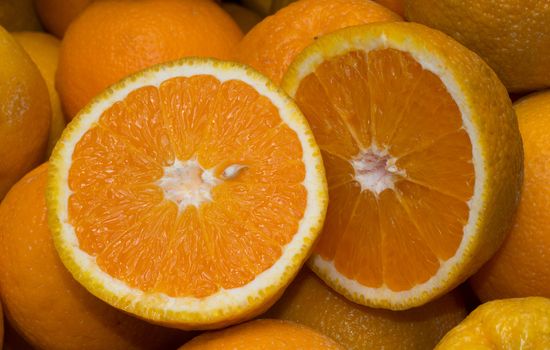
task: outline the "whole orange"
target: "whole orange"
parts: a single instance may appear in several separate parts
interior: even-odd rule
[[[93,0],[35,0],[36,10],[43,24],[49,32],[60,38],[62,38],[69,25]]]
[[[5,313],[11,325],[36,349],[63,350],[77,349],[82,350],[125,349],[166,349],[173,348],[187,338],[187,334],[182,332],[155,326],[127,315],[109,306],[89,293],[79,284],[72,277],[61,262],[56,252],[46,218],[45,191],[48,165],[44,164],[29,173],[12,188],[0,205],[0,292]]]
[[[284,7],[272,16],[266,18],[252,29],[243,39],[237,47],[234,54],[236,60],[250,65],[266,75],[278,84],[281,80],[288,67],[299,53],[319,36],[345,27],[374,22],[399,21],[401,17],[381,5],[368,0],[301,0]]]
[[[214,332],[206,332],[198,336],[186,344],[179,348],[179,350],[293,350],[307,349],[326,350],[344,350],[344,348],[326,336],[307,327],[293,322],[267,319],[259,319],[228,328],[223,330]]]
[[[214,2],[210,0],[157,0],[123,1],[107,0],[93,3],[74,21],[65,34],[60,51],[60,59],[56,79],[56,84],[67,117],[71,119],[97,94],[112,84],[128,75],[152,65],[177,59],[186,56],[208,56],[227,60],[234,47],[242,37],[242,32],[230,16]]]
[[[351,302],[330,288],[308,269],[304,268],[285,292],[280,300],[267,312],[266,317],[288,320],[308,326],[330,337],[350,350],[374,349],[411,350],[432,349],[446,333],[464,319],[467,314],[466,305],[467,301],[464,292],[457,289],[438,299],[423,306],[403,311],[395,311],[370,308]]]
[[[10,187],[32,168],[43,162],[46,154],[51,115],[51,108],[46,84],[39,70],[28,55],[9,33],[0,26],[0,200],[5,196]]]
[[[514,106],[518,119],[520,131],[523,139],[524,155],[524,174],[523,191],[513,228],[498,252],[471,280],[474,291],[482,301],[506,298],[536,296],[550,297],[550,145],[550,89],[526,97],[516,102]]]

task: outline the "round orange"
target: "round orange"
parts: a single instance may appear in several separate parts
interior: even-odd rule
[[[67,31],[62,44],[56,83],[66,115],[70,119],[96,95],[107,87],[128,75],[152,65],[177,59],[186,56],[208,56],[222,59],[230,57],[230,52],[242,37],[242,32],[229,15],[214,2],[209,0],[166,0],[118,1],[108,0],[93,3],[76,19]]]
[[[46,84],[38,68],[10,34],[0,27],[0,163],[0,201],[12,185],[17,181],[27,172],[44,160],[47,146],[51,114],[50,103]]]
[[[350,350],[373,349],[391,349],[395,350],[404,349],[432,349],[445,334],[464,319],[467,315],[465,295],[462,291],[457,289],[434,301],[421,307],[403,311],[395,311],[370,308],[351,302],[333,290],[324,283],[308,269],[303,269],[287,290],[283,296],[268,312],[265,316],[292,321],[308,326],[330,337]]]
[[[175,346],[188,336],[184,333],[155,326],[129,316],[109,306],[90,294],[74,280],[58,258],[47,223],[45,197],[47,165],[43,164],[28,174],[11,189],[0,206],[0,291],[6,315],[11,325],[33,346],[40,349],[61,350],[77,349],[81,350],[120,349],[168,349]]]
[[[47,156],[50,155],[65,126],[65,118],[63,114],[60,99],[55,87],[55,74],[58,64],[60,41],[52,35],[40,32],[17,32],[12,35],[29,55],[40,71],[46,83],[49,93],[51,105],[51,120]]]
[[[234,56],[236,60],[250,65],[266,75],[278,84],[281,80],[288,67],[299,53],[319,36],[345,27],[374,22],[398,21],[402,18],[380,5],[368,0],[302,0],[285,7],[272,16],[266,18],[252,29],[243,39],[236,49]]]
[[[36,10],[43,24],[48,31],[60,38],[62,38],[69,25],[93,0],[35,0]]]
[[[520,130],[523,139],[524,155],[524,176],[523,191],[513,228],[507,237],[503,245],[497,253],[471,280],[475,292],[482,301],[515,297],[542,296],[550,299],[550,185],[550,103],[550,89],[524,98],[515,103],[514,107],[518,118]]]
[[[345,349],[326,336],[319,333],[305,326],[287,321],[263,319],[249,322],[220,331],[216,332],[205,333],[195,338],[183,346],[178,350],[219,350],[217,349],[246,350],[258,349],[267,350],[290,350],[307,349],[330,350],[341,350]]]

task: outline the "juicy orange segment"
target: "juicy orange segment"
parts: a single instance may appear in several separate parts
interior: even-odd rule
[[[333,261],[337,270],[350,278],[360,278],[362,284],[371,287],[385,286],[395,291],[407,290],[417,284],[426,282],[437,270],[441,261],[447,260],[456,252],[468,214],[467,210],[456,210],[462,215],[455,217],[448,214],[440,219],[436,228],[424,224],[427,208],[432,209],[462,206],[471,198],[474,184],[471,144],[467,134],[462,129],[461,116],[456,105],[438,77],[425,69],[407,53],[393,49],[379,49],[368,52],[353,51],[326,60],[304,78],[296,92],[296,100],[311,124],[313,130],[320,133],[318,141],[325,158],[331,202],[324,231],[316,250],[324,259]],[[454,239],[442,239],[438,232],[443,232]],[[357,266],[366,266],[369,273],[357,270]],[[414,196],[423,190],[421,199]]]
[[[108,95],[109,103],[100,101],[78,120],[83,127],[66,138],[64,152],[72,142],[70,158],[62,158],[66,163],[67,206],[66,223],[73,231],[80,253],[89,258],[105,278],[121,283],[130,291],[166,299],[164,314],[156,317],[162,320],[174,303],[170,298],[196,302],[198,312],[203,299],[222,298],[229,290],[241,294],[226,302],[238,305],[249,318],[254,312],[242,301],[256,298],[264,304],[273,302],[273,298],[297,271],[312,244],[323,218],[324,182],[320,155],[304,120],[289,100],[270,91],[263,78],[240,67],[228,67],[234,77],[229,80],[221,67],[218,73],[207,60],[205,69],[214,73],[200,73],[178,77],[177,67],[168,68],[175,75],[160,80],[154,71],[141,83],[130,81],[135,87],[119,97]],[[200,323],[211,324],[213,319],[245,317],[223,309]],[[261,282],[266,284],[256,297],[236,290],[248,288],[252,282],[255,289]],[[269,274],[280,281],[256,281],[257,276]],[[61,173],[66,169],[60,166],[56,170]],[[157,74],[162,77],[168,75],[161,71]],[[213,307],[223,308],[223,303]]]
[[[320,38],[303,52],[289,68],[282,85],[296,101],[310,123],[323,156],[327,174],[330,201],[324,228],[310,265],[327,283],[350,299],[370,306],[402,309],[420,305],[448,291],[468,277],[495,251],[505,232],[502,225],[507,225],[515,207],[521,175],[521,143],[509,100],[502,85],[482,60],[454,41],[426,27],[408,23],[382,23],[344,29]]]

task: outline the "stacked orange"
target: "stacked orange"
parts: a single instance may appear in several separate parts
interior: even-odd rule
[[[62,40],[57,63],[58,42],[42,33],[14,34],[29,55],[1,28],[0,134],[0,196],[52,151],[48,165],[38,167],[13,186],[0,205],[0,292],[8,325],[8,347],[26,343],[44,349],[136,349],[175,348],[191,337],[191,333],[167,329],[206,330],[180,349],[211,348],[387,348],[448,349],[477,346],[548,348],[548,248],[544,227],[550,227],[547,206],[549,92],[539,92],[512,105],[508,94],[547,87],[550,7],[534,2],[482,0],[471,6],[444,0],[434,3],[422,0],[245,0],[238,3],[207,0],[37,0],[35,10],[28,1],[7,1],[0,5],[0,24],[10,29],[39,29],[36,11],[45,29]],[[460,283],[469,280],[480,301],[516,297],[481,305],[465,319],[467,308]],[[403,15],[449,34],[418,24],[401,22]],[[61,135],[64,114],[70,122]]]

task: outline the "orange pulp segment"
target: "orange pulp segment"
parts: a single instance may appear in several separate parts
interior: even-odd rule
[[[472,197],[475,179],[470,138],[462,126],[461,113],[439,77],[424,68],[408,53],[390,48],[382,48],[366,52],[359,50],[351,51],[324,61],[311,73],[305,76],[296,90],[295,100],[309,121],[323,155],[326,168],[330,202],[324,229],[315,250],[322,258],[333,263],[339,273],[368,287],[377,288],[385,286],[393,291],[404,291],[429,280],[446,260],[453,257],[462,239],[463,231],[469,215],[468,201]]]

